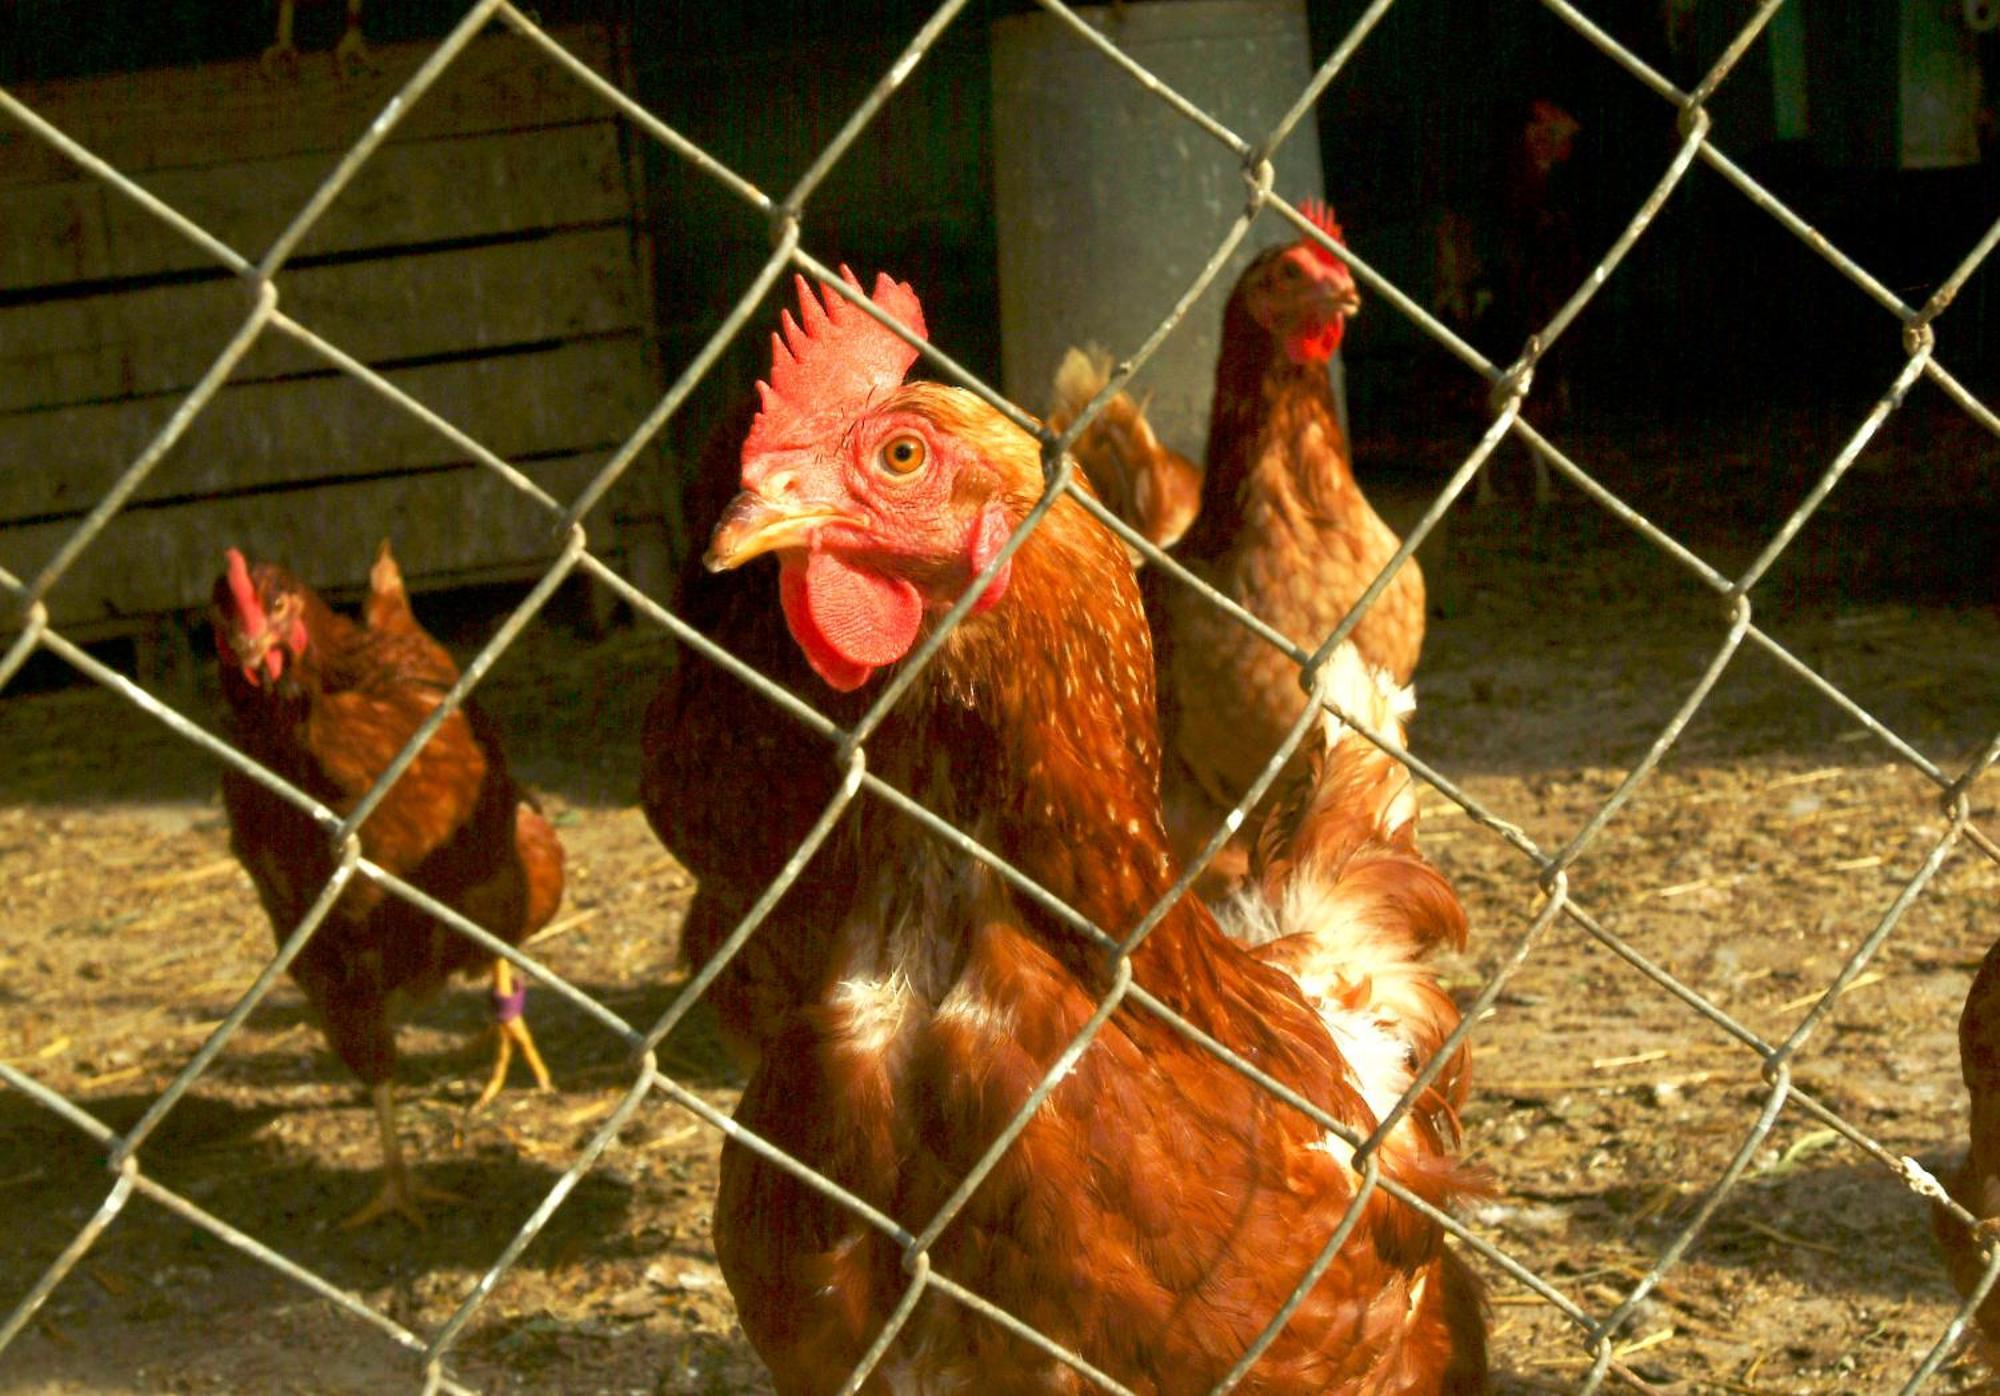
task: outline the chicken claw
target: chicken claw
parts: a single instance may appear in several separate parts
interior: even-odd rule
[[[495,959],[492,995],[497,1043],[496,1060],[486,1085],[466,1113],[475,1113],[491,1102],[503,1088],[514,1051],[517,1046],[535,1078],[537,1091],[547,1092],[553,1089],[553,1082],[522,1016],[526,993],[526,982],[517,983],[512,964],[504,959]]]
[[[450,1205],[461,1205],[467,1202],[466,1197],[448,1190],[429,1186],[416,1180],[405,1169],[385,1170],[381,1187],[371,1201],[340,1222],[342,1230],[356,1230],[394,1212],[420,1231],[428,1228],[419,1202],[428,1202]]]
[[[381,1186],[372,1200],[340,1223],[343,1230],[356,1230],[394,1211],[420,1230],[425,1229],[425,1221],[418,1202],[427,1201],[451,1205],[464,1204],[468,1199],[449,1191],[426,1186],[411,1176],[405,1163],[395,1128],[392,1089],[388,1082],[380,1082],[370,1088],[381,1136],[383,1161]]]

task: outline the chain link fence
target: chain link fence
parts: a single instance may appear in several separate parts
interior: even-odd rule
[[[501,1279],[640,1109],[664,1097],[838,1201],[901,1246],[910,1280],[902,1301],[843,1390],[862,1385],[922,1296],[935,1291],[1037,1345],[1106,1392],[1127,1388],[930,1266],[929,1248],[1114,1011],[1150,1013],[1354,1144],[1355,1196],[1315,1263],[1217,1391],[1240,1382],[1341,1245],[1378,1188],[1437,1220],[1488,1267],[1567,1317],[1588,1366],[1576,1389],[1593,1392],[1609,1378],[1647,1388],[1618,1358],[1628,1322],[1730,1195],[1787,1106],[1838,1134],[1917,1193],[1971,1220],[1915,1160],[1898,1156],[1793,1081],[1794,1060],[1949,858],[1965,849],[2000,862],[2000,845],[1970,821],[1969,790],[2000,754],[2000,734],[1960,770],[1940,766],[1759,627],[1750,594],[1920,378],[1928,378],[1983,427],[2000,436],[2000,418],[1946,368],[1937,327],[1956,294],[2000,240],[1996,222],[1923,305],[1911,306],[1757,182],[1713,142],[1708,103],[1784,2],[1765,0],[1693,90],[1678,89],[1566,0],[1542,0],[1548,9],[1675,112],[1680,143],[1662,175],[1597,266],[1511,364],[1491,363],[1368,264],[1365,239],[1339,249],[1355,276],[1491,385],[1491,422],[1346,620],[1313,651],[1298,647],[1164,557],[1077,488],[1066,448],[1106,400],[1144,366],[1267,209],[1310,237],[1326,239],[1272,184],[1271,156],[1340,76],[1395,1],[1371,3],[1270,132],[1236,133],[1171,89],[1061,3],[1043,1],[1071,32],[1242,163],[1245,205],[1191,282],[1076,423],[1055,436],[941,351],[897,326],[805,248],[802,224],[816,189],[967,4],[939,6],[792,189],[774,197],[717,160],[563,49],[508,0],[482,0],[439,44],[260,258],[248,257],[176,211],[0,89],[0,111],[241,277],[246,306],[240,327],[162,428],[35,577],[0,576],[20,630],[0,659],[0,689],[38,649],[57,656],[209,754],[313,815],[340,856],[332,879],[240,1000],[133,1126],[119,1133],[25,1071],[0,1063],[0,1079],[103,1146],[110,1180],[99,1208],[0,1323],[1,1353],[137,1194],[309,1290],[409,1351],[413,1384],[425,1392],[469,1390],[451,1372],[454,1345]],[[1198,589],[1298,664],[1304,686],[1509,435],[1523,442],[1583,494],[1714,592],[1721,634],[1703,672],[1635,766],[1565,844],[1547,848],[1419,758],[1367,733],[1519,854],[1522,897],[1540,904],[1464,1012],[1460,1026],[1371,1136],[1361,1138],[1181,1019],[1132,979],[1130,953],[1195,877],[1193,867],[1135,928],[1099,928],[869,772],[866,742],[979,594],[1061,494],[1069,493],[1158,566]],[[263,335],[285,336],[435,430],[547,513],[553,552],[543,574],[358,807],[342,818],[262,768],[51,628],[44,600],[202,412],[245,354]],[[499,22],[540,48],[635,127],[767,218],[773,249],[756,277],[662,398],[576,499],[555,499],[506,460],[286,312],[279,289],[292,252],[406,114],[488,25]],[[298,955],[348,883],[371,880],[514,964],[629,1046],[633,1066],[626,1093],[442,1325],[416,1332],[148,1175],[145,1145]],[[656,1023],[632,1024],[555,973],[362,857],[356,831],[427,741],[572,573],[590,576],[706,662],[716,663],[823,738],[846,777],[796,857]],[[1048,489],[1018,531],[856,725],[842,729],[717,646],[600,560],[590,549],[591,512],[666,424],[788,270],[821,280],[906,337],[940,373],[970,389],[1043,442]],[[758,925],[862,790],[953,841],[1108,952],[1115,973],[1098,1010],[945,1207],[915,1233],[745,1130],[661,1067],[655,1051]],[[1879,304],[1906,360],[1801,502],[1740,575],[1725,575],[1626,503],[1521,416],[1536,366],[1623,261],[1697,162],[1706,165]],[[1557,921],[1579,929],[1756,1057],[1764,1086],[1760,1105],[1723,1171],[1646,1271],[1607,1309],[1592,1309],[1530,1265],[1380,1176],[1374,1149],[1426,1089]],[[1612,930],[1570,895],[1568,871],[1657,767],[1745,644],[1760,649],[1935,786],[1947,825],[1806,1014],[1781,1041],[1758,1034]],[[2000,1251],[1901,1389],[1920,1389],[1946,1359],[2000,1270]],[[1207,853],[1266,792],[1317,716],[1309,704]]]

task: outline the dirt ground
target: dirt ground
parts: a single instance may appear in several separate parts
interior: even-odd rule
[[[272,942],[247,880],[229,858],[211,763],[136,710],[89,686],[0,700],[0,1056],[118,1128],[136,1119],[260,969]],[[432,1182],[464,1196],[419,1234],[395,1222],[349,1233],[334,1222],[367,1198],[377,1149],[370,1114],[282,983],[143,1151],[150,1174],[421,1333],[446,1318],[619,1097],[631,1070],[612,1036],[545,992],[529,1011],[559,1089],[543,1096],[516,1087],[480,1116],[462,1118],[487,1063],[481,986],[450,992],[402,1029],[403,1133]],[[1784,1036],[1943,834],[1938,790],[1767,656],[1746,645],[1663,765],[1574,865],[1572,895],[1603,925],[1770,1040]],[[1471,1223],[1592,1313],[1605,1313],[1669,1242],[1750,1128],[1765,1091],[1754,1056],[1574,925],[1553,926],[1480,1029],[1468,1142],[1497,1185]],[[1413,749],[1547,849],[1567,841],[1639,757],[1727,633],[1718,599],[1567,487],[1549,509],[1459,507],[1426,557],[1436,602],[1420,683]],[[1788,1107],[1734,1195],[1619,1338],[1624,1364],[1659,1391],[1870,1392],[1899,1386],[1941,1332],[1953,1307],[1919,1203],[1889,1171]],[[2000,626],[1992,602],[1996,451],[1950,417],[1921,404],[1900,416],[1755,594],[1760,624],[1949,772],[1959,769],[2000,730]],[[459,1379],[490,1392],[767,1392],[709,1249],[718,1135],[673,1105],[649,1105],[478,1312],[453,1359]],[[392,1342],[155,1205],[136,1198],[0,1361],[0,1392],[356,1392],[415,1389],[416,1364]],[[482,689],[525,776],[546,795],[572,859],[569,902],[538,954],[635,1024],[651,1022],[675,993],[677,920],[690,886],[634,808],[638,720],[665,650],[634,629],[586,642],[555,623],[537,623]],[[1954,1022],[1970,973],[1996,934],[2000,866],[1961,845],[1798,1059],[1797,1083],[1891,1150],[1942,1162],[1964,1139]],[[1640,420],[1577,429],[1574,454],[1725,571],[1752,558],[1855,411],[1700,439]],[[0,1093],[0,1307],[12,1305],[100,1203],[112,1181],[91,1141],[17,1092]],[[1467,999],[1526,930],[1538,903],[1532,868],[1520,854],[1432,794],[1422,838],[1471,908],[1476,938],[1450,980]],[[1573,1327],[1517,1284],[1492,1273],[1494,1353],[1503,1391],[1565,1390],[1587,1365]],[[1394,520],[1412,519],[1459,443],[1386,432],[1361,444],[1363,461],[1398,461],[1374,488]],[[666,1045],[668,1068],[724,1109],[740,1084],[700,1018]],[[419,608],[466,653],[498,614],[429,600]],[[1992,777],[1972,790],[1974,821],[2000,834]],[[1980,1373],[1960,1354],[1935,1389],[1967,1389]]]

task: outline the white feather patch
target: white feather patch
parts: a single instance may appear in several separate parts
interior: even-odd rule
[[[1369,664],[1349,639],[1336,648],[1315,674],[1315,695],[1323,704],[1330,703],[1381,735],[1402,745],[1408,719],[1415,711],[1414,688],[1398,684],[1389,672]],[[1329,749],[1337,744],[1349,729],[1330,707],[1323,712],[1325,739]]]
[[[995,1004],[988,998],[972,989],[962,978],[937,1006],[934,1016],[936,1021],[957,1023],[977,1035],[1010,1041],[1015,1036],[1016,1022],[1012,1012]]]
[[[914,995],[908,977],[899,971],[880,977],[852,976],[838,981],[829,999],[830,1006],[844,1013],[846,1044],[851,1050],[867,1055],[881,1055],[899,1042],[914,1019]]]
[[[1413,1077],[1412,1043],[1398,1029],[1398,1013],[1407,1010],[1406,991],[1413,981],[1431,979],[1430,969],[1412,958],[1408,941],[1393,928],[1367,924],[1341,905],[1333,889],[1308,876],[1289,882],[1276,906],[1257,887],[1241,890],[1216,909],[1218,923],[1231,938],[1252,949],[1297,934],[1312,951],[1300,961],[1285,960],[1302,992],[1319,1013],[1346,1062],[1349,1082],[1363,1097],[1378,1122],[1408,1088]],[[1350,1009],[1339,995],[1364,981],[1370,985],[1370,1003]]]

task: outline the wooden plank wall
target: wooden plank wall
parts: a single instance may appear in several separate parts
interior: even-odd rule
[[[612,112],[522,39],[497,32],[478,39],[415,107],[308,236],[278,279],[282,308],[519,467],[560,500],[575,495],[648,411],[660,392],[637,175]],[[55,621],[79,634],[115,632],[150,614],[204,604],[224,546],[283,560],[314,583],[337,589],[362,582],[377,538],[392,535],[414,586],[537,575],[554,548],[545,514],[447,440],[286,337],[266,333],[196,423],[49,599]],[[246,288],[191,243],[12,123],[0,127],[0,531],[0,564],[21,576],[35,572],[168,418],[243,320]],[[375,49],[376,75],[341,79],[326,54],[308,54],[297,79],[274,79],[247,61],[17,87],[26,104],[254,262],[432,47],[414,43]],[[659,463],[649,454],[587,522],[595,544],[650,580],[664,572]],[[560,32],[571,52],[617,81],[621,59],[607,27]]]

